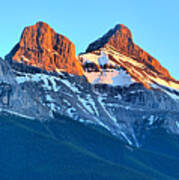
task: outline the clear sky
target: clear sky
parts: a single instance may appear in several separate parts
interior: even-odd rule
[[[76,46],[76,53],[84,52],[89,43],[98,38],[108,31],[111,28],[117,24],[124,24],[130,28],[133,34],[134,41],[145,50],[160,61],[163,66],[167,68],[174,77],[179,80],[179,0],[151,0],[147,1],[143,0],[84,0],[29,0],[31,1],[20,0],[8,1],[6,0],[1,2],[0,18],[1,22],[0,32],[0,56],[3,57],[7,54],[18,41],[22,31],[25,26],[34,24],[38,21],[44,21],[46,22],[59,33],[67,36]]]

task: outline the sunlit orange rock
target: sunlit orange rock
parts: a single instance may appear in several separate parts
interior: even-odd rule
[[[108,46],[112,46],[122,54],[137,60],[135,61],[137,61],[145,63],[149,69],[151,69],[155,71],[166,78],[173,79],[170,75],[168,71],[163,67],[161,65],[158,61],[149,54],[142,49],[133,42],[132,34],[130,30],[125,26],[120,24],[114,27],[116,28],[112,29],[102,37],[94,42],[90,44],[86,51],[87,52],[91,52]]]
[[[80,63],[77,59],[75,55],[75,47],[74,45],[69,39],[62,35],[58,34],[47,24],[43,22],[38,22],[38,23],[32,26],[26,27],[22,33],[20,41],[7,56],[7,58],[17,62],[22,63],[33,66],[49,71],[56,71],[56,72],[60,71],[64,71],[69,73],[78,75],[82,75],[82,68]]]

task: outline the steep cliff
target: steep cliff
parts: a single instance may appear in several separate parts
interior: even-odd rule
[[[19,42],[6,57],[6,59],[17,62],[40,68],[45,70],[54,72],[64,71],[68,73],[79,75],[82,75],[82,70],[80,62],[76,59],[75,52],[75,47],[74,45],[69,39],[62,35],[58,34],[47,24],[43,22],[39,22],[32,26],[30,26],[25,28],[21,36],[21,38]]]

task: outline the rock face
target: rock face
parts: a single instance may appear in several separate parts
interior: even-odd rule
[[[38,99],[41,93],[40,91],[35,92],[37,89],[33,87],[33,83],[29,86],[23,86],[25,87],[20,86],[17,82],[17,77],[13,70],[8,62],[0,58],[0,114],[3,113],[9,113],[17,115],[20,115],[24,117],[32,119],[35,117],[39,119],[40,116],[43,116],[43,118],[48,117],[49,113],[46,108],[39,104]]]
[[[85,53],[79,56],[84,68],[84,73],[87,78],[90,82],[94,84],[101,83],[119,86],[123,85],[128,86],[135,82],[142,84],[148,89],[152,88],[152,86],[157,84],[165,86],[176,89],[179,89],[179,81],[177,81],[172,77],[170,75],[168,71],[154,58],[134,43],[132,38],[132,34],[128,28],[123,25],[117,25],[102,37],[90,44]]]
[[[14,71],[9,65],[7,61],[0,60],[0,69],[2,69],[3,76],[0,77],[0,113],[8,113],[13,114],[31,119],[35,118],[43,121],[53,119],[58,115],[66,116],[86,124],[88,123],[103,127],[114,135],[130,145],[139,147],[148,130],[158,128],[163,128],[172,133],[179,134],[179,91],[169,89],[159,86],[149,90],[140,84],[132,84],[128,87],[120,86],[112,86],[101,84],[94,85],[87,82],[85,76],[70,75],[66,73],[51,74],[47,74],[40,72],[30,73]]]
[[[175,134],[179,134],[179,82],[175,81],[163,67],[153,58],[133,43],[131,33],[124,25],[119,25],[105,35],[94,43],[90,45],[87,51],[88,53],[80,55],[77,60],[75,56],[75,47],[67,38],[54,32],[47,24],[40,22],[33,26],[25,28],[20,41],[10,53],[6,57],[9,61],[0,60],[0,113],[9,113],[33,119],[48,120],[59,115],[66,116],[86,124],[90,123],[104,128],[130,145],[139,147],[141,140],[148,130],[156,128],[163,128]],[[71,76],[69,73],[76,74]]]
[[[82,75],[82,69],[79,61],[76,59],[75,54],[75,47],[73,43],[68,39],[64,36],[56,33],[48,24],[42,22],[38,22],[38,23],[32,26],[28,27],[25,28],[22,34],[20,41],[12,50],[6,57],[6,59],[7,59],[32,66],[38,67],[45,70],[50,71],[56,71],[56,72],[60,71],[64,71],[69,73],[78,75]]]
[[[121,24],[119,24],[109,31],[102,37],[94,42],[90,44],[86,51],[87,53],[90,52],[97,50],[98,50],[101,48],[105,48],[107,45],[113,47],[121,53],[128,57],[130,57],[134,59],[147,65],[148,68],[153,70],[157,72],[158,74],[162,75],[166,78],[169,79],[173,79],[170,75],[168,71],[163,67],[162,67],[158,61],[142,49],[133,42],[132,34],[130,30],[125,26]]]

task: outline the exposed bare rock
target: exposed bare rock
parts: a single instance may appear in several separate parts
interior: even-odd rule
[[[163,67],[161,65],[158,61],[145,51],[134,43],[133,40],[131,31],[125,26],[121,24],[119,24],[109,31],[102,37],[94,42],[90,44],[86,51],[87,52],[91,52],[97,50],[101,49],[99,48],[104,48],[107,46],[112,46],[122,54],[132,58],[147,65],[149,69],[151,69],[164,77],[169,79],[173,79],[170,75],[168,71]]]
[[[84,73],[87,78],[90,82],[95,84],[100,83],[122,86],[128,86],[135,82],[142,84],[149,89],[155,84],[166,86],[170,88],[179,89],[179,81],[175,80],[163,66],[154,58],[134,43],[132,38],[132,34],[130,30],[126,26],[122,25],[117,25],[102,37],[90,44],[85,53],[79,56],[84,68]],[[102,69],[99,68],[102,64]],[[97,68],[93,68],[95,65]]]
[[[69,39],[62,35],[58,34],[47,24],[43,22],[38,22],[37,24],[25,28],[22,34],[20,41],[12,50],[6,57],[6,59],[33,66],[49,71],[56,71],[56,72],[60,71],[64,71],[69,73],[78,75],[82,75],[82,69],[79,61],[76,59],[75,54],[75,47],[74,45]]]

